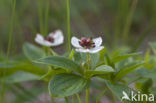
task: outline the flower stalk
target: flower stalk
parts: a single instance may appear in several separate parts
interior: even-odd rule
[[[91,57],[89,53],[85,54],[87,55],[87,60],[88,68],[85,70],[90,70],[91,68]],[[87,88],[86,91],[86,103],[89,103],[89,98],[90,100],[89,93],[89,88]]]
[[[67,34],[68,40],[66,41],[68,41],[67,45],[69,52],[71,50],[71,46],[70,41],[71,37],[71,33],[70,20],[70,0],[68,0],[66,1],[67,13]]]
[[[85,54],[87,55],[87,63],[88,67],[87,70],[90,70],[91,68],[91,57],[89,53]]]
[[[76,96],[78,100],[79,103],[83,103],[82,102],[80,98],[79,94],[76,94]]]
[[[87,88],[86,91],[86,103],[89,103],[89,98],[90,100],[89,95],[89,88]]]

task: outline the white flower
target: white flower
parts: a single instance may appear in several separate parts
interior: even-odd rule
[[[35,36],[35,41],[40,44],[46,46],[50,47],[53,46],[57,46],[63,43],[64,39],[64,38],[63,34],[61,30],[57,30],[54,32],[50,33],[47,37],[43,37],[42,35],[38,33],[36,37]]]
[[[91,53],[96,53],[103,49],[104,47],[105,46],[101,46],[102,42],[102,38],[100,37],[92,39],[93,38],[81,38],[81,40],[75,37],[72,37],[71,42],[71,44],[77,49],[74,49],[78,52],[81,52],[88,53],[86,52]]]

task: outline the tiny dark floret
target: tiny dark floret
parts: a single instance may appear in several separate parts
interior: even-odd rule
[[[95,43],[93,42],[92,38],[88,38],[82,37],[80,41],[79,42],[80,45],[85,49],[90,49],[95,47]]]
[[[54,42],[54,38],[50,36],[46,37],[45,36],[45,40],[46,40],[52,43]]]

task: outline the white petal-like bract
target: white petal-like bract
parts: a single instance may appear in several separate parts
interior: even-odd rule
[[[80,48],[76,48],[78,49],[74,49],[78,52],[82,52],[85,53],[89,52],[89,49]]]
[[[63,43],[64,42],[64,38],[63,34],[61,30],[56,30],[56,31],[49,34],[51,36],[54,38],[54,42],[52,46],[57,46]]]
[[[100,46],[102,43],[102,38],[100,37],[93,39],[93,43],[94,42],[96,47]]]
[[[89,53],[96,53],[103,49],[104,47],[105,46],[101,46],[102,42],[102,38],[100,37],[93,39],[93,43],[95,43],[95,47],[88,48],[84,47],[82,47],[79,43],[80,40],[78,38],[74,37],[72,37],[71,42],[71,44],[77,49],[74,49],[78,52]]]
[[[105,47],[103,46],[99,46],[101,47],[97,47],[90,49],[78,48],[74,49],[78,52],[82,52],[85,53],[89,52],[87,53],[96,53],[103,49]]]
[[[96,53],[103,49],[104,47],[105,46],[100,46],[98,47],[94,47],[96,48],[89,49],[89,53]]]
[[[37,34],[36,38],[35,39],[36,42],[41,45],[47,46],[51,46],[53,44],[51,42],[44,40],[44,38],[41,34]]]
[[[72,45],[76,48],[81,48],[80,44],[79,43],[80,40],[78,38],[74,37],[72,37],[71,42]]]
[[[57,46],[63,43],[64,42],[64,38],[63,34],[61,30],[56,30],[56,31],[49,34],[49,37],[50,35],[53,39],[54,37],[54,42],[52,42],[45,40],[43,36],[41,34],[37,34],[36,38],[35,36],[35,41],[39,44],[41,45],[50,47],[51,46]]]

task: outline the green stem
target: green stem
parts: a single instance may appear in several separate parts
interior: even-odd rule
[[[89,88],[87,88],[86,93],[86,103],[89,103],[89,98],[90,100],[89,95]]]
[[[88,68],[86,69],[90,70],[91,68],[91,57],[89,53],[86,54],[87,58],[87,62]]]
[[[68,45],[67,48],[68,46],[68,51],[72,50],[71,49],[70,38],[71,40],[71,32],[70,19],[70,2],[71,1],[67,0],[66,4],[67,8],[67,31],[68,39],[67,38],[68,43],[67,41]]]
[[[74,99],[74,95],[72,95],[72,103],[75,103]]]
[[[91,69],[91,58],[89,53],[87,53],[86,56],[87,56],[87,60],[88,68],[86,68],[86,71]],[[86,103],[89,103],[89,88],[87,88],[86,91]]]
[[[11,45],[13,32],[13,28],[15,16],[16,2],[16,0],[13,0],[13,4],[12,15],[10,27],[9,38],[8,46],[7,53],[6,64],[8,62],[8,58],[10,54]]]
[[[96,103],[99,103],[100,98],[105,94],[106,90],[105,90],[97,96]]]
[[[49,46],[47,49],[47,56],[50,56],[51,55],[51,51],[53,51]],[[51,98],[52,103],[55,103],[55,99],[52,95]],[[53,69],[52,68],[51,66],[48,66],[48,70],[49,68],[48,72],[49,72]]]
[[[64,97],[66,103],[69,103],[68,98],[66,97]]]
[[[17,87],[15,88],[17,88],[23,92],[23,94],[28,95],[26,96],[30,97],[28,96],[33,97],[35,98],[35,95],[31,92],[30,92],[23,87],[19,84],[15,84],[13,85]]]
[[[13,30],[14,22],[15,18],[16,4],[16,0],[12,0],[12,6],[13,4],[12,11],[11,22],[10,26],[9,39],[7,51],[6,64],[7,65],[8,64],[8,60],[10,53],[12,40]],[[2,87],[2,90],[0,92],[0,102],[3,103],[5,96],[4,98],[5,92],[5,79],[3,78],[1,82],[3,83],[1,83],[2,85],[1,89]],[[5,71],[4,70],[3,75],[5,75]]]
[[[43,9],[42,4],[43,3],[42,0],[39,0],[38,5],[38,10],[39,16],[40,28],[40,33],[43,34],[43,28],[44,30],[43,25],[43,11],[42,7]]]
[[[48,24],[49,12],[49,6],[50,2],[51,1],[47,0],[45,13],[45,24],[44,35],[47,35],[48,29]]]
[[[117,103],[117,101],[115,95],[111,92],[112,93],[113,103]]]
[[[51,97],[51,102],[54,103],[55,103],[55,99],[52,95]]]
[[[132,21],[132,18],[136,8],[138,1],[139,0],[133,0],[130,11],[127,18],[125,25],[125,27],[123,31],[123,37],[124,41],[127,41],[127,39],[129,32]]]
[[[118,11],[117,9],[117,14],[115,22],[115,28],[114,32],[115,30],[114,35],[113,46],[116,46],[117,43],[120,43],[119,39],[120,40],[121,33],[123,22],[125,19],[126,16],[127,18],[127,13],[129,9],[129,1],[131,0],[118,0],[118,9],[117,7]]]
[[[76,94],[76,96],[78,100],[79,103],[82,103],[81,100],[80,96],[78,95],[80,94]]]
[[[122,20],[121,17],[121,12],[122,8],[121,10],[121,4],[122,0],[118,0],[118,12],[116,18],[115,22],[116,20],[115,24],[115,28],[114,32],[115,30],[114,34],[115,34],[113,46],[114,44],[115,46],[118,41],[118,39],[120,35],[121,21]]]
[[[108,87],[106,87],[108,91],[108,93],[109,91],[112,96],[113,102],[113,103],[117,103],[116,97],[115,96],[112,92]]]

